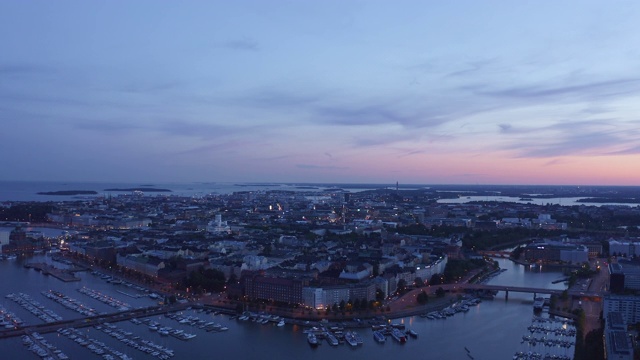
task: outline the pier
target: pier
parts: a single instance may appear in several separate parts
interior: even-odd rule
[[[34,332],[41,333],[48,333],[55,332],[59,329],[68,327],[79,328],[87,327],[108,322],[117,322],[131,319],[137,317],[146,317],[176,311],[182,311],[194,305],[189,303],[183,304],[179,303],[168,306],[156,306],[100,315],[84,317],[42,324],[23,326],[19,326],[13,329],[0,329],[0,339],[26,335]]]
[[[80,271],[78,270],[70,270],[60,269],[48,264],[44,263],[28,263],[23,266],[26,268],[32,268],[43,273],[45,275],[51,275],[56,278],[62,281],[67,282],[80,281],[81,279],[74,276],[73,271]]]

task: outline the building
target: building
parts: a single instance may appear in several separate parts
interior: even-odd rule
[[[11,231],[11,229],[5,228],[0,228],[0,249],[2,249],[2,246],[10,244],[9,243],[9,238]]]
[[[631,257],[635,256],[640,255],[640,242],[630,241],[620,241],[612,239],[609,239],[609,253],[614,256]]]
[[[338,305],[341,303],[345,303],[364,300],[368,302],[376,299],[376,292],[379,287],[386,288],[386,281],[380,279],[376,280],[374,280],[353,284],[332,285],[328,286],[316,287],[311,286],[303,288],[303,305],[317,309],[323,309],[330,308],[334,305]]]
[[[308,280],[291,278],[269,277],[254,273],[243,276],[241,281],[244,289],[244,295],[249,299],[256,299],[291,304],[303,304],[303,288],[308,285]]]
[[[212,221],[208,223],[207,227],[207,231],[213,234],[221,235],[224,234],[231,234],[231,229],[229,225],[228,227],[227,221],[222,221],[222,218],[220,214],[215,215],[215,221]]]
[[[607,319],[610,312],[619,312],[627,324],[634,324],[640,321],[640,296],[610,294],[604,298],[603,316]]]
[[[605,345],[606,359],[613,360],[633,360],[634,356],[633,345],[631,340],[627,333],[627,325],[621,313],[617,312],[609,312],[606,318],[605,331]]]
[[[632,263],[632,262],[620,260],[616,263],[609,264],[610,282],[610,290],[614,293],[622,293],[628,290],[640,290],[640,264],[636,262]]]
[[[165,268],[165,264],[163,260],[158,258],[150,257],[142,255],[132,255],[120,256],[118,253],[117,258],[117,264],[121,266],[153,277],[157,277],[160,270]]]
[[[541,242],[535,242],[526,246],[524,249],[524,255],[526,260],[532,262],[540,261],[547,262],[562,262],[575,264],[579,264],[584,262],[588,262],[589,254],[587,247],[581,244],[573,244],[554,241],[543,241]]]

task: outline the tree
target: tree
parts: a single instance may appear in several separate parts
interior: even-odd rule
[[[380,289],[377,289],[376,292],[376,300],[381,302],[382,301],[384,300],[386,296],[385,292]]]
[[[434,274],[429,281],[429,284],[434,285],[439,285],[443,283],[443,280],[444,278],[442,274]]]
[[[268,243],[264,245],[262,253],[263,256],[267,256],[271,255],[272,251],[272,247],[271,243]]]
[[[445,291],[442,287],[438,287],[438,288],[435,293],[437,297],[444,297],[445,293]]]
[[[341,311],[345,309],[346,304],[344,300],[341,300],[341,301],[338,306]]]
[[[398,282],[397,287],[397,292],[400,294],[404,294],[407,289],[406,288],[406,280],[402,279],[401,278]]]
[[[428,301],[428,296],[423,289],[417,297],[416,296],[417,302],[421,305],[423,305],[427,303]]]
[[[238,282],[237,275],[236,277],[235,273],[231,273],[228,280],[227,281],[227,285],[232,285],[237,283]]]
[[[189,274],[184,280],[184,286],[190,288],[194,289],[196,293],[204,291],[215,291],[219,292],[223,290],[226,282],[224,274],[220,271],[212,269],[205,269],[201,266],[199,269],[191,272]]]
[[[424,286],[424,282],[421,277],[416,277],[414,280],[414,286],[417,288],[422,288],[420,287]]]
[[[360,309],[364,310],[365,309],[366,309],[368,304],[365,298],[361,298],[360,303]]]

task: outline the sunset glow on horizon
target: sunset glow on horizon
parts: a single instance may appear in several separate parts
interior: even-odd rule
[[[640,3],[588,1],[514,3],[507,1],[462,1],[453,3],[421,1],[275,1],[154,2],[10,1],[0,2],[0,32],[5,35],[0,53],[0,152],[1,180],[218,182],[297,182],[443,184],[640,185],[640,49]]]

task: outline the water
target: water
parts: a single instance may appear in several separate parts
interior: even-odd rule
[[[353,192],[388,187],[383,184],[298,184],[272,183],[220,183],[208,182],[186,183],[112,183],[90,182],[12,181],[0,181],[0,201],[69,201],[95,198],[99,196],[116,196],[120,194],[129,194],[129,191],[105,191],[105,189],[122,189],[146,187],[171,190],[171,192],[146,192],[146,196],[166,196],[171,195],[193,197],[200,197],[210,194],[228,194],[241,191],[265,191],[272,190],[318,192],[328,189],[343,189],[348,192]],[[41,195],[37,192],[65,191],[76,190],[96,191],[97,195]],[[417,189],[417,186],[404,186],[403,189]]]
[[[374,343],[370,329],[358,329],[364,340],[364,346],[352,348],[344,343],[334,348],[325,342],[316,349],[310,348],[301,327],[289,325],[283,327],[231,320],[226,316],[192,312],[190,314],[227,326],[229,331],[218,333],[209,333],[195,327],[180,324],[163,316],[156,316],[152,319],[162,324],[197,334],[195,339],[183,341],[170,337],[163,337],[142,325],[136,325],[128,321],[114,324],[119,327],[164,346],[174,349],[176,355],[173,359],[209,359],[214,358],[257,359],[362,359],[415,358],[450,359],[467,359],[465,347],[469,349],[474,359],[511,359],[516,351],[537,351],[545,353],[573,355],[573,349],[534,347],[521,343],[522,336],[529,333],[526,328],[531,324],[533,295],[512,293],[506,301],[502,292],[493,300],[486,300],[465,313],[459,313],[444,320],[431,320],[419,317],[410,317],[393,321],[402,322],[419,333],[418,340],[409,339],[403,346],[390,339],[384,344]],[[110,295],[135,307],[151,305],[154,301],[147,297],[136,299],[120,294],[116,290],[120,289],[131,293],[137,291],[118,285],[109,284],[89,273],[78,273],[81,282],[67,283],[23,267],[25,261],[52,261],[43,255],[32,258],[0,261],[0,270],[3,280],[0,284],[0,304],[20,317],[28,324],[37,324],[43,322],[4,296],[10,293],[24,292],[66,319],[81,317],[79,315],[46,298],[39,293],[43,290],[54,289],[77,299],[99,311],[112,312],[113,308],[81,293],[76,290],[84,286]],[[531,271],[527,268],[505,259],[499,259],[500,266],[508,270],[493,278],[489,283],[496,284],[522,285],[562,289],[565,285],[550,283],[562,277],[562,273]],[[57,333],[44,335],[46,339],[74,359],[97,358],[88,349]],[[104,333],[93,328],[83,328],[82,332],[136,359],[157,359],[127,346]],[[0,340],[0,350],[3,359],[34,358],[18,338]],[[57,267],[64,267],[59,263],[52,263]]]
[[[518,203],[523,204],[547,205],[548,204],[566,206],[577,206],[581,205],[588,206],[603,206],[607,205],[624,206],[628,206],[633,207],[640,206],[640,201],[637,203],[607,203],[585,202],[577,201],[587,197],[563,197],[547,198],[541,199],[537,198],[529,200],[523,200],[519,197],[501,196],[469,196],[467,197],[462,197],[450,199],[441,199],[436,202],[446,204],[459,204],[473,202],[489,201]]]

